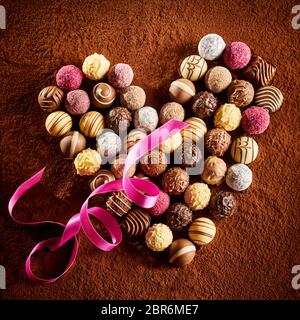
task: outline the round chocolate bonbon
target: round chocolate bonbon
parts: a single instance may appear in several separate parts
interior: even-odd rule
[[[66,136],[64,136],[60,142],[60,148],[66,159],[72,159],[80,152],[86,148],[86,140],[85,138],[80,132],[76,131],[71,131],[73,132],[69,132]]]
[[[56,111],[54,112],[49,114],[46,120],[45,125],[46,129],[50,135],[54,136],[55,137],[61,137],[65,135],[71,130],[72,126],[72,119],[70,115],[65,112],[61,111]]]
[[[104,118],[101,113],[100,113],[96,111],[90,111],[83,115],[80,120],[79,124],[80,130],[85,136],[89,138],[93,138],[97,136],[104,128],[105,127]]]
[[[64,92],[59,88],[55,86],[48,86],[41,90],[38,97],[38,101],[40,106],[42,110],[47,112],[50,113],[56,111],[60,109],[63,101],[64,99]]]
[[[203,77],[207,70],[207,64],[205,60],[206,59],[204,59],[198,55],[190,55],[181,61],[179,68],[179,74],[184,78],[190,80],[194,82],[199,80]]]
[[[169,262],[178,266],[184,266],[192,262],[195,256],[196,252],[196,248],[194,244],[190,241],[186,239],[176,239],[171,245],[168,252],[169,258]]]
[[[116,92],[114,88],[108,84],[103,82],[95,85],[92,91],[91,97],[93,105],[97,108],[101,109],[103,108],[107,108],[111,106],[115,100],[116,96]]]
[[[231,146],[231,148],[230,152],[232,157],[234,161],[239,163],[248,164],[252,162],[257,158],[258,152],[258,145],[254,139],[250,137],[244,136],[243,136],[234,140]]]

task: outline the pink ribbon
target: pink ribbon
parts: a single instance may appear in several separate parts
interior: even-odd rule
[[[109,251],[115,248],[122,240],[122,233],[119,225],[116,219],[105,209],[98,207],[88,208],[89,199],[95,195],[124,190],[129,199],[141,207],[145,208],[149,208],[153,207],[157,200],[159,193],[159,188],[153,183],[148,180],[136,178],[128,178],[126,174],[131,166],[150,151],[158,146],[173,135],[189,126],[185,123],[180,121],[171,120],[140,141],[130,150],[125,162],[124,174],[122,179],[110,182],[103,185],[94,190],[85,201],[82,206],[80,212],[71,217],[66,225],[53,221],[27,222],[22,221],[14,217],[13,210],[18,200],[28,191],[41,181],[45,168],[41,170],[18,187],[9,202],[8,210],[10,216],[14,222],[20,225],[30,227],[36,227],[44,225],[55,225],[63,228],[62,237],[50,238],[40,242],[32,249],[26,261],[25,266],[27,276],[32,280],[42,284],[48,284],[53,283],[65,274],[72,266],[75,262],[79,247],[78,234],[81,228],[89,240],[99,249],[105,251]],[[63,272],[58,277],[46,279],[39,277],[32,272],[31,265],[31,257],[36,253],[45,248],[53,252],[66,244],[72,241],[72,248],[68,263]],[[111,242],[106,241],[95,229],[89,217],[93,216],[101,222],[108,232],[111,238]]]

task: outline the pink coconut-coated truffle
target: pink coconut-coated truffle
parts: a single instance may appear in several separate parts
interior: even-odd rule
[[[78,90],[71,91],[67,94],[65,102],[65,107],[68,112],[73,115],[81,115],[85,113],[89,110],[90,106],[90,100],[88,95],[85,91],[77,89]]]
[[[109,82],[114,88],[118,88],[120,89],[125,88],[131,85],[134,75],[132,68],[127,64],[120,63],[115,65],[109,70],[108,77]]]
[[[165,192],[161,190],[156,203],[153,208],[148,209],[149,214],[150,214],[153,216],[159,216],[165,213],[168,208],[170,204],[170,199],[169,195]]]
[[[83,75],[81,70],[75,66],[73,65],[66,65],[59,70],[56,75],[56,80],[57,86],[64,90],[74,90],[79,88],[81,84],[83,79]]]
[[[251,51],[250,49],[245,43],[241,42],[233,42],[228,45],[225,48],[223,56],[224,62],[229,68],[234,70],[237,69],[241,69],[247,66],[251,58]]]
[[[264,132],[268,127],[270,122],[270,117],[269,112],[265,109],[261,107],[256,106],[252,106],[243,112],[242,117],[242,126],[246,133],[251,134],[260,134]]]

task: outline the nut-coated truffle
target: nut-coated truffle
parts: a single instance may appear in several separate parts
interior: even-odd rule
[[[191,142],[186,141],[175,151],[174,160],[175,164],[178,164],[183,166],[184,167],[195,167],[200,161],[202,157],[200,150],[196,144]]]
[[[153,250],[158,252],[163,251],[168,248],[171,244],[173,240],[173,236],[172,232],[168,226],[164,224],[160,223],[159,224],[155,224],[149,228],[147,232],[145,237],[146,243],[149,249]]]
[[[198,117],[202,119],[204,119],[213,115],[218,106],[218,102],[216,97],[211,93],[207,91],[201,91],[193,98],[191,107],[194,114]]]
[[[230,84],[232,80],[232,76],[229,70],[224,67],[220,66],[216,66],[208,70],[208,71],[205,76],[205,83],[207,88],[214,93],[219,93],[227,89]]]
[[[192,184],[186,189],[186,190],[184,194],[184,199],[189,208],[193,210],[201,210],[208,206],[210,200],[211,194],[211,192],[207,184],[203,183],[197,183],[199,182]]]
[[[233,80],[227,90],[227,96],[229,103],[235,104],[237,107],[241,108],[247,106],[253,101],[254,95],[254,89],[251,83],[247,81],[243,80]]]
[[[171,205],[167,211],[166,216],[166,224],[170,227],[172,231],[180,231],[182,230],[188,225],[192,222],[193,212],[184,204],[179,202]]]
[[[90,100],[88,94],[83,90],[78,89],[68,92],[67,94],[65,102],[65,107],[68,112],[73,115],[78,116],[76,115],[81,115],[85,113],[89,110],[90,106]]]
[[[123,107],[115,107],[110,110],[107,116],[106,120],[108,127],[118,134],[119,133],[123,131],[126,131],[130,126],[132,119],[132,118],[131,114],[127,108]]]
[[[247,66],[250,61],[251,57],[251,50],[245,43],[241,42],[233,42],[229,44],[225,48],[224,52],[223,57],[225,65],[231,69],[235,70],[237,69],[241,69]]]
[[[68,133],[71,129],[73,124],[71,116],[65,112],[61,111],[56,111],[54,112],[49,114],[47,118],[46,117],[45,127],[49,134],[55,137],[62,137]]]
[[[254,134],[254,135],[263,133],[268,127],[270,122],[270,117],[269,112],[265,109],[260,107],[254,106],[252,106],[243,112],[242,117],[242,122],[241,120],[242,127],[246,133],[250,134]]]
[[[100,82],[102,83],[97,83],[93,88],[91,95],[91,99],[93,104],[96,108],[102,109],[103,108],[107,108],[111,106],[115,100],[116,96],[116,92],[114,88],[108,84],[106,83]]]
[[[238,108],[233,104],[231,104],[225,103],[219,107],[215,114],[214,121],[215,126],[218,128],[222,128],[226,130],[227,131],[233,131],[239,127],[241,120],[242,117],[240,109]]]
[[[226,184],[232,189],[236,191],[243,191],[250,187],[250,186],[252,182],[253,175],[251,170],[247,165],[239,163],[240,164],[235,164],[228,168],[226,176]]]
[[[147,209],[147,211],[150,215],[155,216],[160,216],[164,214],[168,208],[170,204],[170,199],[169,195],[165,192],[161,190],[160,191],[159,195],[155,204],[152,208]]]
[[[141,87],[132,85],[122,90],[120,96],[120,102],[122,106],[127,108],[131,111],[135,111],[141,108],[145,105],[146,100],[146,96],[145,92]]]
[[[56,83],[58,87],[64,90],[74,90],[78,89],[81,85],[83,79],[83,75],[80,69],[73,65],[67,65],[59,69],[59,70],[56,75]]]
[[[83,72],[87,78],[88,78],[92,80],[101,80],[107,73],[109,69],[110,65],[110,63],[108,59],[106,59],[104,55],[96,53],[93,54],[85,58],[82,68]]]
[[[109,70],[108,76],[108,80],[109,82],[114,88],[121,89],[125,88],[131,85],[134,75],[133,71],[130,65],[122,63],[119,63],[115,65]]]
[[[147,133],[151,132],[155,130],[158,124],[159,120],[157,112],[153,107],[147,106],[141,108],[135,112],[134,117],[134,127],[137,129],[141,129],[147,132]]]
[[[222,184],[225,179],[226,172],[227,170],[227,166],[224,160],[215,156],[210,156],[205,160],[204,165],[204,169],[201,175],[202,178],[205,183],[212,185],[218,185]]]
[[[59,88],[55,86],[48,86],[41,90],[38,97],[38,101],[40,106],[42,110],[47,112],[50,113],[56,111],[60,109],[63,101],[64,99],[64,92]]]
[[[173,167],[163,174],[162,185],[165,192],[167,192],[172,195],[181,195],[186,189],[189,185],[189,176],[185,170],[180,168],[181,167]]]
[[[190,241],[186,239],[179,239],[174,241],[171,245],[169,249],[168,256],[169,254],[169,262],[176,265],[177,266],[184,266],[192,262],[195,256],[196,252],[196,248],[194,244]]]
[[[180,104],[176,102],[169,102],[165,104],[164,104],[160,111],[159,116],[160,123],[163,124],[169,121],[175,119],[173,120],[183,121],[185,116],[185,111],[181,104]]]
[[[64,136],[60,142],[60,148],[66,159],[72,159],[80,152],[86,148],[86,140],[85,138],[80,132],[76,131],[71,131],[73,132],[69,132],[65,137]]]
[[[101,158],[98,152],[95,150],[89,148],[80,152],[76,157],[74,161],[74,164],[78,175],[82,176],[95,174],[100,168],[101,164]]]
[[[205,245],[211,242],[214,238],[216,233],[216,229],[215,225],[213,221],[209,219],[204,217],[200,217],[200,218],[195,219],[192,223],[189,228],[189,236],[192,241],[197,245],[202,246],[200,245]]]
[[[107,210],[111,213],[119,217],[121,217],[126,214],[128,213],[132,206],[132,202],[131,201],[123,191],[117,191],[119,192],[114,192],[108,199],[106,203]]]
[[[235,213],[237,205],[236,200],[232,192],[218,191],[220,192],[215,193],[211,198],[210,208],[210,212],[213,217],[217,219],[227,218],[231,216]]]
[[[223,156],[228,149],[230,145],[231,141],[231,137],[229,133],[226,130],[218,128],[213,128],[215,129],[210,130],[205,137],[205,146],[208,152],[213,155],[216,156]]]
[[[115,156],[120,152],[121,148],[121,140],[119,136],[113,132],[111,131],[106,131],[97,136],[96,140],[97,144],[97,150],[101,156],[109,159]]]
[[[97,174],[90,183],[90,187],[91,191],[93,191],[100,186],[108,182],[114,181],[115,179],[115,177],[113,173],[107,170],[99,170]]]
[[[118,155],[114,160],[111,165],[111,170],[117,179],[123,178],[124,173],[125,163],[127,156],[125,155]],[[129,169],[127,172],[127,176],[130,177],[131,177],[135,174],[136,170],[136,166],[134,163]]]
[[[184,104],[191,100],[194,95],[195,95],[196,91],[195,84],[194,86],[193,82],[187,79],[182,78],[174,81],[170,84],[169,91],[169,95],[171,100],[176,102],[180,104]]]
[[[156,177],[164,173],[167,168],[168,162],[168,160],[166,156],[162,151],[155,149],[145,155],[141,161],[141,168],[142,170],[147,176],[152,177]]]

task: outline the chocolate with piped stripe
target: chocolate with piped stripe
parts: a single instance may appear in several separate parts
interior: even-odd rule
[[[47,118],[46,117],[45,127],[49,134],[55,137],[61,137],[65,135],[71,130],[72,126],[72,119],[70,115],[65,112],[61,111],[56,111],[50,114],[49,114]]]
[[[100,113],[96,111],[90,111],[83,115],[80,120],[79,124],[80,130],[85,136],[89,138],[93,138],[97,136],[104,129],[105,125],[104,118],[101,113]]]
[[[111,213],[117,215],[115,216],[121,217],[126,214],[128,213],[132,206],[132,202],[131,201],[123,191],[117,191],[119,192],[114,192],[108,199],[106,203],[107,210]]]
[[[140,235],[144,234],[150,225],[151,219],[150,215],[145,211],[142,209],[136,208],[132,208],[128,213],[123,220],[121,225],[124,230],[128,236],[133,237],[142,236]]]
[[[70,131],[65,137],[64,136],[60,142],[60,148],[66,159],[72,159],[80,152],[86,148],[86,140],[85,138],[80,132],[76,131]]]
[[[90,185],[91,191],[93,191],[100,186],[108,182],[114,181],[115,179],[115,177],[113,173],[108,170],[103,170],[105,169],[98,171],[97,175],[94,178],[91,182]]]
[[[169,262],[174,264],[178,266],[183,266],[188,264],[192,262],[195,256],[196,252],[196,248],[194,244],[190,241],[186,239],[178,239],[173,242],[169,248],[168,254],[169,256]]]
[[[232,157],[235,161],[239,163],[248,164],[252,162],[257,158],[258,152],[258,145],[254,139],[250,137],[244,136],[243,136],[234,140],[231,146],[230,152]]]
[[[198,142],[199,140],[204,138],[204,136],[207,132],[207,127],[204,121],[201,119],[197,117],[192,117],[184,121],[190,126],[188,127],[182,131],[182,134],[184,141],[194,142]]]
[[[62,102],[64,98],[64,92],[59,88],[55,86],[48,86],[41,90],[38,97],[38,101],[41,108],[43,110],[50,113],[59,110],[61,107]]]
[[[195,219],[190,226],[188,231],[189,237],[196,245],[205,245],[211,242],[214,238],[216,233],[216,229],[215,225],[212,220],[209,219],[204,217],[200,217],[200,218]]]
[[[257,90],[257,91],[254,98],[255,102],[255,104],[262,107],[266,109],[270,112],[274,112],[278,111],[281,107],[284,99],[282,93],[279,89],[274,86],[266,86]]]

